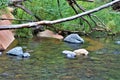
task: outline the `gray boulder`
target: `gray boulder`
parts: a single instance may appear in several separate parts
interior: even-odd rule
[[[30,54],[26,52],[27,53],[23,53],[23,51],[22,47],[16,47],[12,49],[7,52],[8,55],[18,56],[21,57],[26,58],[30,57]]]
[[[21,56],[23,55],[23,52],[22,47],[16,47],[12,49],[7,52],[8,55]]]
[[[79,43],[84,43],[83,37],[82,39],[78,34],[71,34],[67,36],[64,40],[65,42],[74,43],[81,44]]]

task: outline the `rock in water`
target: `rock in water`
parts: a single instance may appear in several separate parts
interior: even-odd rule
[[[7,52],[7,54],[17,56],[22,56],[23,54],[23,52],[22,47],[16,47],[12,49]]]
[[[83,55],[87,56],[89,52],[85,49],[78,49],[73,51],[73,52],[76,53],[76,56]]]
[[[116,41],[115,43],[119,45],[120,45],[120,41]]]
[[[2,54],[2,52],[0,52],[0,57]]]
[[[26,52],[27,53],[25,53],[21,56],[24,58],[29,58],[30,56],[30,54]]]
[[[75,55],[67,54],[66,57],[72,59],[74,59],[76,56]]]
[[[81,44],[79,43],[84,43],[83,37],[82,39],[78,34],[71,34],[67,36],[64,40],[65,42],[74,43]]]
[[[73,51],[64,50],[62,53],[66,55],[67,58],[75,58],[76,57],[76,53],[72,52]]]

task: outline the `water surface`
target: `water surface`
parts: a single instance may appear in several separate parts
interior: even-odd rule
[[[15,46],[20,46],[24,48],[24,51],[29,51],[31,55],[31,57],[27,59],[23,59],[18,57],[9,56],[4,52],[0,57],[0,80],[119,80],[120,78],[120,45],[115,43],[115,41],[120,40],[120,38],[119,37],[114,39],[110,38],[102,38],[98,39],[92,38],[93,39],[84,37],[85,41],[86,42],[82,45],[80,45],[80,48],[84,48],[88,50],[90,52],[87,58],[84,58],[68,59],[62,54],[60,53],[64,50],[73,50],[73,48],[69,46],[65,43],[62,41],[54,39],[46,38],[22,39],[18,39],[18,44]]]

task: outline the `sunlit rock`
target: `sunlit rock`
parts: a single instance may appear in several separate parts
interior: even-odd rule
[[[75,58],[76,56],[76,54],[74,52],[66,50],[65,49],[62,53],[66,55],[67,58]]]
[[[74,43],[81,44],[79,43],[84,43],[83,37],[82,39],[78,34],[71,34],[67,36],[64,40],[65,42]]]
[[[40,32],[36,35],[39,37],[47,37],[54,38],[62,40],[63,38],[64,37],[58,34],[55,34],[55,33],[49,30],[44,30],[46,31]]]
[[[76,53],[76,56],[84,55],[87,56],[89,52],[85,49],[78,49],[73,51],[73,52]]]

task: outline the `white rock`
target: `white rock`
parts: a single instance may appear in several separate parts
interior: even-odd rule
[[[71,51],[65,50],[63,51],[62,52],[62,53],[67,55],[68,54],[75,54]]]
[[[76,56],[83,55],[87,56],[89,52],[85,49],[78,49],[73,51],[73,52],[76,53]]]
[[[62,53],[66,55],[67,58],[75,58],[76,54],[77,53],[71,52],[73,51],[64,50]]]
[[[71,54],[67,54],[66,56],[67,58],[71,58],[71,59],[76,57],[76,55]]]

